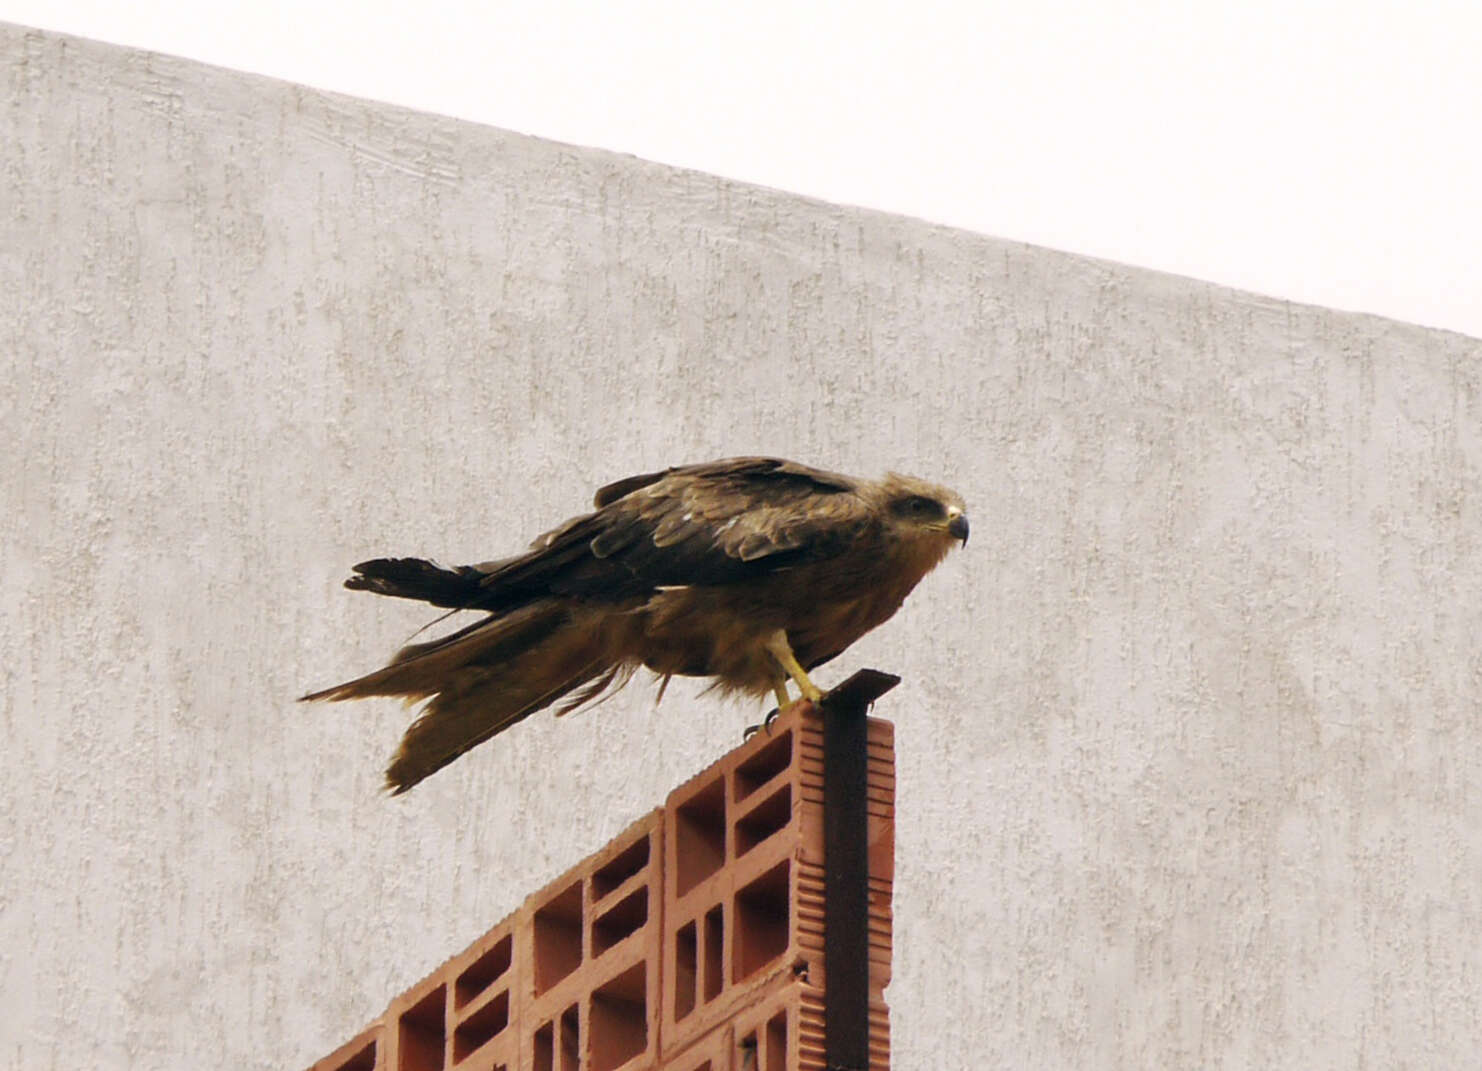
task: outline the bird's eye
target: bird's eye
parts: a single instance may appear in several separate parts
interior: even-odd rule
[[[943,508],[939,503],[929,497],[920,495],[914,495],[897,499],[890,508],[895,515],[915,521],[923,521],[938,517],[942,514]]]

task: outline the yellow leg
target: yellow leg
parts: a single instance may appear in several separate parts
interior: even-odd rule
[[[813,684],[793,653],[784,630],[779,629],[768,638],[765,644],[765,648],[778,664],[797,685],[802,697],[812,702],[817,702],[822,699],[822,692]],[[778,689],[785,698],[785,685]]]
[[[776,697],[778,705],[778,710],[782,710],[789,704],[790,700],[786,685],[786,675],[780,675],[774,684],[774,693]]]

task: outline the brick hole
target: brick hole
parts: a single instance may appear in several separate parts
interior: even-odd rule
[[[676,809],[675,842],[676,876],[676,895],[682,896],[721,868],[725,860],[725,806],[724,779],[719,779]]]
[[[592,938],[592,955],[597,956],[639,930],[648,921],[648,887],[638,889],[611,908],[594,922]]]
[[[791,784],[784,784],[781,789],[755,807],[736,823],[736,853],[738,857],[744,854],[763,841],[787,827],[792,820],[792,805]]]
[[[371,1040],[363,1047],[348,1057],[346,1061],[331,1071],[375,1071],[377,1055],[377,1044],[375,1040]]]
[[[645,835],[593,874],[593,898],[599,899],[611,893],[648,864],[650,853],[650,837]]]
[[[572,1005],[563,1012],[560,1019],[560,1058],[559,1071],[579,1071],[580,1055],[580,1034],[578,1009],[576,1005]]]
[[[579,1029],[578,1008],[573,1005],[565,1010],[557,1020],[545,1023],[534,1034],[533,1071],[578,1071],[579,1057]]]
[[[551,899],[534,913],[533,926],[535,989],[537,996],[552,988],[580,965],[582,958],[582,886],[579,880]]]
[[[787,1013],[784,1009],[768,1021],[765,1029],[766,1041],[764,1061],[758,1071],[786,1071],[788,1042],[787,1029]]]
[[[785,860],[736,893],[732,941],[733,957],[733,982],[740,982],[754,974],[786,951],[789,943],[790,929],[789,890],[790,864]]]
[[[592,995],[589,1022],[589,1071],[612,1071],[648,1048],[647,980],[646,963],[640,962],[595,990]]]
[[[399,1048],[398,1071],[440,1071],[444,1066],[444,1052],[446,1037],[446,986],[438,986],[399,1018]]]
[[[537,1029],[534,1036],[533,1071],[554,1071],[554,1032],[552,1023],[547,1023]]]
[[[474,1000],[507,972],[512,963],[512,936],[506,935],[465,969],[456,979],[454,989],[455,1008],[460,1008]]]
[[[691,921],[680,928],[675,934],[675,961],[674,966],[675,982],[673,1015],[676,1022],[681,1021],[693,1011],[697,1001],[697,980],[698,952],[695,922]]]
[[[792,759],[792,731],[788,730],[759,750],[757,754],[739,765],[735,772],[735,799],[739,802],[760,788],[788,767]]]
[[[455,1062],[460,1061],[491,1040],[507,1028],[509,1021],[509,993],[507,990],[498,994],[486,1005],[454,1029],[453,1055]]]
[[[716,905],[706,913],[703,920],[704,926],[703,1000],[708,1003],[719,995],[723,987],[723,953],[724,941],[723,918],[723,905]]]

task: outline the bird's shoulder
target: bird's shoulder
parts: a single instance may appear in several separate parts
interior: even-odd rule
[[[623,494],[611,499],[598,512],[610,515],[606,526],[615,534],[594,544],[599,551],[619,533],[644,532],[655,548],[685,547],[692,553],[703,549],[745,563],[779,555],[825,557],[840,552],[868,516],[866,504],[857,494],[859,480],[777,458],[738,458],[666,470],[651,480],[643,477]]]
[[[630,593],[659,585],[732,583],[840,555],[865,535],[874,519],[855,479],[776,458],[740,458],[674,468],[617,481],[598,492],[596,510],[571,519],[536,539],[526,554],[483,566],[485,587],[512,591],[538,590],[580,595]]]
[[[611,505],[639,491],[646,491],[649,498],[723,491],[730,495],[743,494],[750,498],[766,498],[770,493],[807,491],[820,494],[835,494],[857,490],[862,483],[855,478],[776,457],[738,457],[681,466],[630,476],[603,486],[595,493],[593,505],[598,509]]]

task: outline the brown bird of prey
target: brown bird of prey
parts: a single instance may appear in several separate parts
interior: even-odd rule
[[[775,696],[780,707],[787,705],[789,677],[808,701],[822,696],[807,674],[893,615],[918,582],[970,533],[961,498],[950,490],[904,475],[866,481],[772,458],[741,458],[685,466],[623,479],[598,490],[593,510],[538,538],[526,553],[499,561],[449,569],[415,558],[377,559],[357,564],[345,587],[485,613],[483,618],[440,639],[406,646],[380,671],[303,697],[311,701],[390,696],[429,701],[405,734],[386,772],[387,787],[398,795],[475,746],[560,699],[564,714],[622,685],[643,665],[667,682],[672,675],[709,676],[722,691]]]

